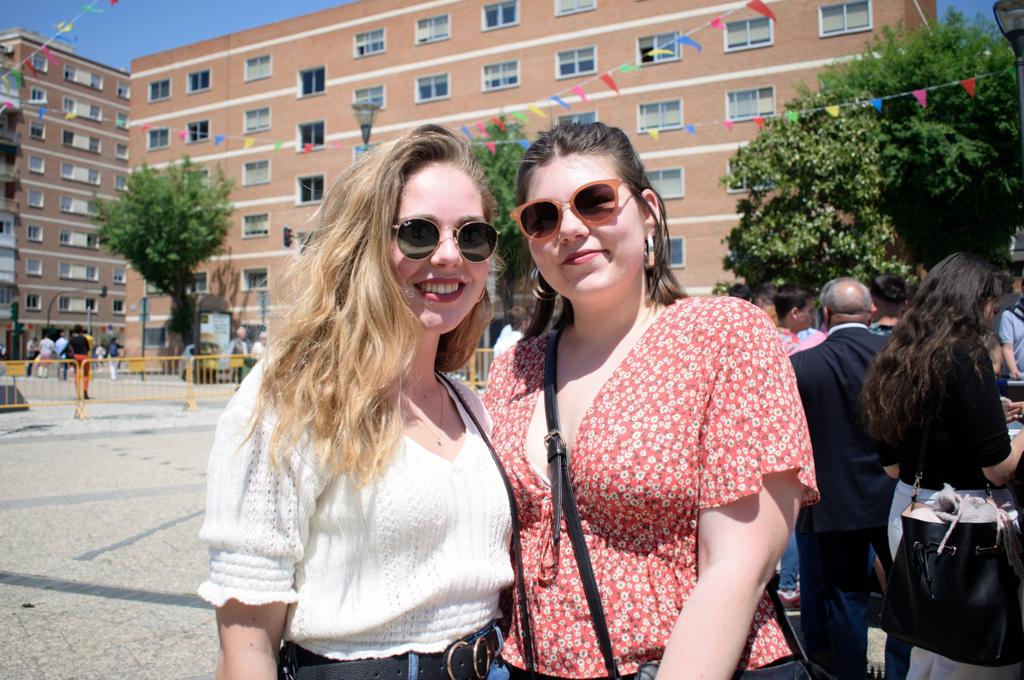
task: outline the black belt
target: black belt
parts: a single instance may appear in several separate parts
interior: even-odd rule
[[[410,653],[383,658],[340,661],[319,655],[289,641],[281,652],[286,665],[290,665],[292,674],[285,673],[283,677],[298,680],[407,680],[409,673]],[[492,629],[479,637],[458,640],[441,653],[418,654],[418,667],[417,680],[485,680],[498,650],[497,632]]]

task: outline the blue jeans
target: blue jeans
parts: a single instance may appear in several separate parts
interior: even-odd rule
[[[779,589],[790,591],[797,589],[798,581],[800,561],[796,537],[796,532],[794,531],[790,538],[788,545],[781,559]]]

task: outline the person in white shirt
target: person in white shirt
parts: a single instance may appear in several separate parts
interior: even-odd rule
[[[515,345],[522,337],[529,320],[529,316],[524,307],[517,305],[510,308],[508,315],[509,323],[504,326],[494,344],[492,360],[496,360],[500,355]]]
[[[487,677],[501,645],[499,595],[514,580],[509,554],[512,497],[486,441],[489,422],[475,393],[441,375],[464,366],[492,312],[486,285],[498,233],[489,223],[496,206],[469,146],[443,127],[424,126],[368,152],[346,169],[324,197],[315,237],[291,268],[297,296],[289,305],[264,358],[247,376],[220,419],[210,457],[206,514],[200,537],[210,548],[210,570],[198,593],[216,607],[221,646],[217,680],[277,678],[278,657],[296,679],[374,677],[465,680]]]

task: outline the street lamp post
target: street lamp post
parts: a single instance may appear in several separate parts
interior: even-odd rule
[[[1018,95],[1019,139],[1021,150],[1021,159],[1022,181],[1024,181],[1024,0],[999,0],[993,4],[993,10],[997,24],[1011,46],[1016,58],[1016,72]]]
[[[352,105],[356,119],[360,126],[363,143],[364,147],[368,148],[370,136],[376,112],[379,110],[380,106],[373,102],[358,102]]]

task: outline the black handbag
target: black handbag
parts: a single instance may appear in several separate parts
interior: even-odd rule
[[[553,539],[556,545],[559,541],[561,519],[560,514],[564,511],[568,533],[589,608],[595,632],[609,678],[616,680],[620,677],[614,658],[614,653],[605,615],[582,527],[569,476],[568,463],[568,452],[561,434],[558,415],[556,387],[557,349],[560,330],[551,331],[546,353],[544,379],[544,403],[548,434],[545,438],[550,469],[553,506]],[[777,621],[794,655],[764,667],[736,671],[733,680],[833,680],[834,676],[809,660],[801,642],[792,627],[777,592],[777,575],[765,588],[771,600]],[[658,662],[650,662],[640,666],[636,675],[636,680],[655,680],[658,670]]]
[[[910,504],[901,517],[903,535],[896,553],[883,604],[881,627],[888,635],[958,662],[983,666],[1004,666],[1024,660],[1024,635],[1018,591],[1019,581],[997,537],[997,523],[957,523],[947,539],[950,524],[931,522],[908,516],[910,510],[925,506],[917,501],[926,456],[932,409],[929,409],[916,466],[914,488]]]

